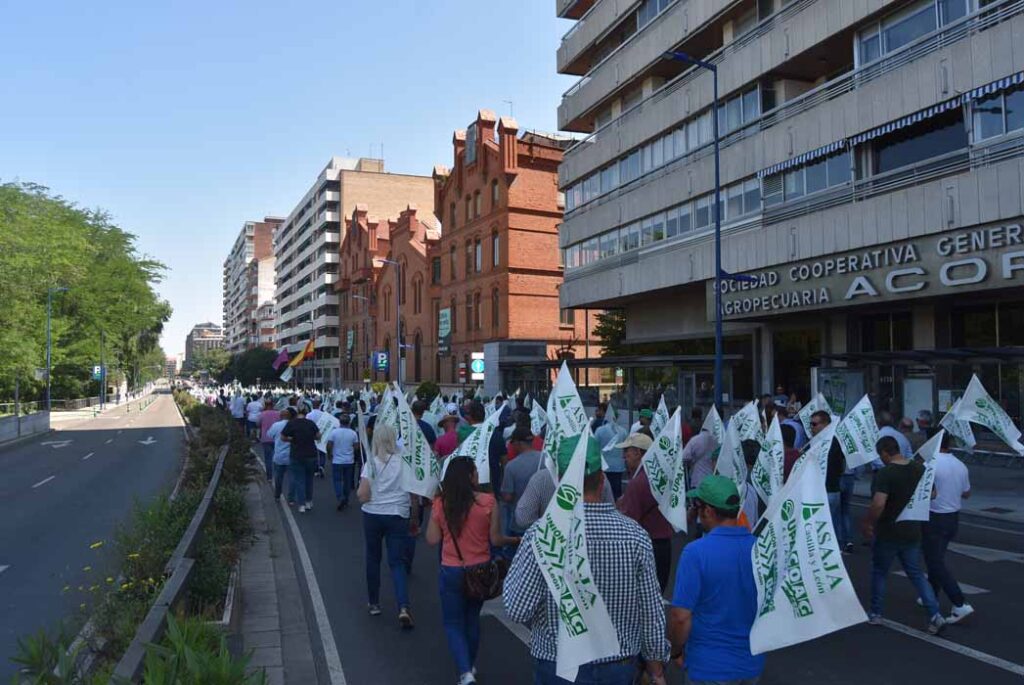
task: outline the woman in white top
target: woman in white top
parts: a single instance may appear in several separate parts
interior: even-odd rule
[[[403,629],[413,628],[413,621],[409,608],[405,559],[409,536],[418,534],[417,516],[412,515],[411,509],[418,506],[418,498],[412,496],[402,488],[402,469],[395,427],[378,423],[374,430],[371,449],[372,455],[363,466],[357,495],[362,505],[366,554],[366,571],[369,613],[374,616],[380,615],[380,568],[382,553],[382,543],[386,544],[388,564],[399,609],[399,623]]]

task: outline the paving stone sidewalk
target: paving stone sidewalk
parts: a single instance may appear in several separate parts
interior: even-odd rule
[[[302,600],[301,589],[286,536],[272,491],[261,478],[248,485],[246,499],[255,535],[255,543],[242,554],[239,584],[240,620],[239,624],[240,642],[243,652],[252,652],[251,666],[263,669],[267,676],[268,685],[314,685],[320,681],[311,646],[311,637]]]

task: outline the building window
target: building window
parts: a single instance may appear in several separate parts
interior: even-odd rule
[[[465,243],[465,270],[467,278],[473,271],[474,254],[473,249],[472,242],[467,240]]]
[[[470,331],[474,329],[473,302],[473,295],[467,293],[465,297],[465,310],[467,327],[467,331]]]
[[[454,230],[456,227],[456,205],[453,201],[449,206],[449,213],[450,229]]]
[[[481,308],[481,293],[478,291],[474,296],[474,302],[475,330],[482,330],[481,320],[482,316]]]
[[[471,213],[472,206],[471,203],[471,197],[467,195],[465,198],[465,220],[468,225],[472,218]]]
[[[676,0],[644,0],[636,11],[636,20],[637,30],[641,29],[656,18],[656,17]]]
[[[889,15],[860,33],[857,40],[857,55],[858,65],[867,64],[914,41],[919,38],[966,15],[970,9],[970,0],[922,0],[905,9]]]
[[[474,194],[474,217],[478,218],[481,214],[482,210],[482,201],[480,191],[476,191]]]
[[[399,299],[401,304],[406,304],[406,295],[408,275],[407,274],[406,263],[403,261],[398,269],[399,276],[398,281],[398,289]]]
[[[880,174],[959,150],[967,149],[968,137],[963,122],[963,115],[960,107],[873,141],[873,170],[875,174]]]
[[[491,181],[491,203],[492,210],[497,210],[499,203],[499,187],[497,179]]]
[[[492,266],[497,268],[500,264],[500,238],[498,233],[494,232],[491,237],[492,251]]]
[[[1014,88],[1004,93],[997,93],[973,102],[972,107],[974,138],[976,142],[1014,131],[1024,129],[1024,89]]]
[[[497,330],[500,324],[500,292],[498,288],[493,288],[491,296],[491,321],[492,329]]]
[[[450,307],[451,327],[453,334],[457,329],[457,311],[456,300],[453,296],[450,301]]]
[[[476,159],[477,137],[477,127],[475,123],[467,127],[466,134],[465,161],[467,166],[475,163]]]
[[[845,150],[840,153],[813,161],[806,165],[764,178],[763,182],[764,207],[771,207],[816,192],[848,183],[852,180],[851,157],[850,152]],[[752,203],[756,198],[751,194],[746,204]]]
[[[442,281],[441,272],[441,257],[433,257],[431,261],[431,284],[438,284]]]
[[[560,309],[560,318],[559,320],[560,326],[567,327],[571,327],[575,325],[575,310],[571,309]]]
[[[391,298],[389,289],[385,289],[384,294],[384,321],[390,321],[391,305]]]
[[[481,241],[478,237],[474,242],[474,270],[478,273],[482,271],[482,246]]]

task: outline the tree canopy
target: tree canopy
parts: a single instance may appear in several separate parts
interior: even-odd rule
[[[34,369],[45,367],[47,291],[51,288],[67,288],[66,292],[52,293],[52,392],[55,399],[98,394],[98,383],[91,380],[92,366],[100,362],[101,334],[110,383],[125,379],[130,388],[163,375],[164,355],[157,342],[171,311],[170,304],[160,298],[153,287],[161,281],[166,266],[137,252],[134,235],[115,225],[105,211],[82,209],[36,184],[0,183],[0,350],[0,399],[11,398],[16,378],[20,383],[22,398],[41,397],[46,382],[34,380]]]

